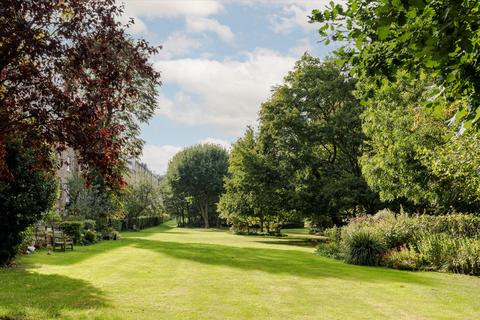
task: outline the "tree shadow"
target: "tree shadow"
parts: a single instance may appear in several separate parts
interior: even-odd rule
[[[314,248],[314,247],[318,246],[319,243],[325,242],[326,241],[322,239],[306,238],[297,238],[289,237],[286,239],[282,239],[267,241],[254,241],[258,243],[270,244],[274,244],[291,246],[308,247]]]
[[[224,266],[246,270],[253,270],[276,274],[291,275],[310,279],[331,278],[369,282],[382,282],[415,283],[432,286],[436,285],[432,279],[422,277],[420,273],[408,272],[378,267],[372,267],[349,265],[337,260],[316,256],[309,252],[290,250],[235,247],[212,244],[186,243],[155,241],[137,238],[131,239],[133,246],[143,249],[147,249],[179,259],[191,260],[202,264]]]
[[[55,274],[47,275],[32,272],[28,272],[20,269],[7,269],[5,270],[0,270],[0,304],[0,319],[23,319],[29,317],[29,313],[33,312],[36,317],[46,317],[50,318],[61,317],[63,311],[72,310],[87,310],[106,306],[107,302],[101,290],[94,287],[85,281]]]
[[[122,233],[120,239],[116,240],[105,240],[93,245],[85,246],[78,245],[74,246],[74,250],[63,252],[59,251],[53,252],[49,252],[45,249],[40,250],[33,255],[32,257],[26,256],[21,259],[21,263],[31,268],[34,268],[41,264],[63,266],[72,265],[94,257],[99,254],[126,246],[132,244],[131,239],[144,238],[148,238],[160,233],[169,233],[174,227],[167,225],[161,225],[156,227],[145,229],[137,232],[133,231],[129,231]]]

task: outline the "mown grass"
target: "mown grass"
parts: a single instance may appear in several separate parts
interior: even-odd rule
[[[405,272],[381,268],[354,266],[314,255],[312,246],[292,245],[295,234],[282,238],[236,236],[220,230],[180,229],[169,224],[135,233],[124,233],[121,240],[106,242],[87,247],[76,247],[74,252],[48,254],[41,252],[21,259],[19,269],[0,270],[0,319],[50,319],[54,318],[69,319],[476,319],[480,318],[480,305],[477,300],[480,293],[480,278],[458,275],[422,272]]]

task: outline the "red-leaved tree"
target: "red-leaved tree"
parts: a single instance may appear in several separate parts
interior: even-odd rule
[[[115,0],[3,0],[0,5],[0,182],[14,179],[6,163],[6,145],[20,133],[29,135],[29,141],[39,146],[46,144],[59,151],[68,146],[76,150],[80,156],[80,162],[85,172],[95,168],[110,185],[122,184],[119,169],[123,157],[136,156],[141,152],[142,142],[138,137],[139,123],[147,121],[154,113],[156,105],[156,88],[160,83],[160,75],[152,67],[147,59],[158,50],[143,40],[135,40],[128,35],[128,26],[122,25],[118,20],[123,8],[116,6]],[[37,154],[39,170],[47,161],[42,161],[42,154]]]

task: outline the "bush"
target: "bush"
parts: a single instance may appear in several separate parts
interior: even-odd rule
[[[20,244],[17,249],[17,252],[21,254],[27,253],[27,247],[33,244],[34,242],[34,236],[33,227],[31,226],[20,233],[22,240]]]
[[[335,227],[325,229],[324,232],[324,236],[326,236],[329,240],[330,241],[338,243],[341,241],[342,236],[341,234],[342,228],[334,226]]]
[[[64,221],[59,224],[59,228],[68,236],[73,240],[75,244],[76,244],[80,243],[84,229],[84,225],[83,221]]]
[[[419,252],[429,269],[440,270],[448,270],[448,265],[449,259],[455,255],[455,242],[453,238],[443,233],[438,234],[428,234],[423,236],[417,244],[417,248]]]
[[[445,233],[457,238],[480,238],[480,217],[466,214],[449,214],[451,215],[433,216],[421,216],[419,219],[428,233]]]
[[[330,242],[324,242],[319,244],[317,248],[316,253],[318,255],[330,258],[339,259],[343,259],[344,257],[344,253],[342,249],[341,244],[338,242],[328,241]]]
[[[86,230],[96,230],[96,221],[94,220],[90,220],[88,219],[83,221],[85,231]]]
[[[398,249],[393,249],[386,253],[383,259],[382,264],[388,267],[396,269],[405,270],[416,270],[420,269],[423,263],[420,254],[413,249],[405,246]]]
[[[92,230],[86,230],[83,237],[82,242],[82,244],[86,245],[93,244],[97,242],[98,242],[98,235],[96,231]]]
[[[455,253],[450,260],[448,266],[449,271],[457,273],[467,274],[472,275],[480,275],[480,241],[475,239],[457,239],[455,247]]]
[[[382,230],[382,235],[386,244],[387,248],[392,249],[398,249],[404,246],[415,243],[419,234],[421,233],[422,227],[418,220],[409,217],[405,215],[401,215],[396,217],[395,219],[377,227]]]
[[[370,229],[365,228],[363,229],[358,229],[348,233],[344,239],[345,243],[345,261],[352,264],[373,266],[379,264],[385,251],[385,245],[380,236]]]

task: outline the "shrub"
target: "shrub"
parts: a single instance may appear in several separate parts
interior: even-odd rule
[[[96,231],[92,230],[86,230],[83,237],[82,244],[86,245],[91,244],[98,242],[98,235]]]
[[[417,240],[417,236],[420,234],[422,227],[416,219],[408,217],[407,215],[400,215],[393,220],[376,227],[380,229],[386,245],[390,249],[398,249],[404,246],[415,244]]]
[[[338,243],[341,241],[342,236],[341,233],[342,229],[343,228],[334,226],[335,227],[328,228],[324,230],[324,234],[330,241]]]
[[[445,233],[450,235],[456,238],[480,238],[480,217],[475,216],[466,214],[449,214],[451,215],[433,216],[423,216],[419,218],[427,231],[430,233]]]
[[[455,242],[455,254],[450,257],[448,264],[448,270],[456,273],[460,273],[472,275],[480,275],[480,240],[472,239],[457,239]]]
[[[83,221],[64,221],[59,224],[59,228],[68,236],[71,237],[75,244],[79,244],[82,237],[82,236],[84,228],[84,224]]]
[[[319,244],[316,251],[316,254],[326,257],[330,258],[339,259],[343,259],[344,257],[344,253],[341,246],[340,242],[328,241],[330,242],[324,242]]]
[[[87,219],[88,220],[84,220],[83,225],[84,223],[84,229],[87,230],[95,230],[96,228],[96,222],[95,220],[91,220]]]
[[[17,250],[18,253],[22,254],[27,252],[27,247],[31,245],[34,241],[34,236],[33,227],[31,226],[20,233],[22,240]]]
[[[422,237],[418,243],[417,247],[420,254],[425,262],[429,268],[436,270],[444,270],[448,269],[449,261],[455,254],[455,240],[451,237],[443,233],[438,234],[427,234]]]
[[[344,239],[345,243],[345,259],[348,263],[360,265],[378,265],[385,250],[385,246],[380,236],[372,230],[365,228],[361,228],[348,233]]]
[[[382,263],[384,265],[391,268],[403,270],[417,270],[423,265],[422,260],[420,254],[413,249],[405,246],[398,249],[394,249],[387,252],[384,257]]]

